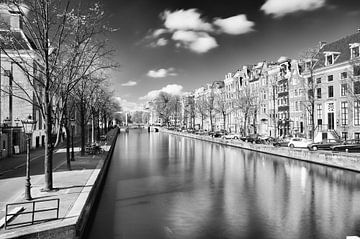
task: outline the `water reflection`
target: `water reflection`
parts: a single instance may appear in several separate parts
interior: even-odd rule
[[[149,133],[140,130],[120,135],[117,144],[108,178],[91,233],[90,238],[278,238],[344,238],[348,235],[360,235],[360,176],[355,173],[257,153],[160,133]]]

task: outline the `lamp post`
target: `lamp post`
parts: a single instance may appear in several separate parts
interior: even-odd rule
[[[7,140],[8,145],[7,146],[8,150],[8,154],[6,155],[11,156],[12,156],[12,144],[11,146],[12,140],[12,134],[11,123],[11,119],[8,117],[6,117],[3,121],[3,128],[5,128],[7,133],[9,134],[9,136]]]
[[[31,136],[33,132],[36,121],[32,120],[32,118],[30,114],[27,118],[27,119],[21,121],[26,135],[27,147],[26,167],[25,190],[25,199],[28,200],[32,200],[31,196],[31,192],[30,173],[30,144]]]
[[[71,120],[70,118],[71,130],[71,138],[72,144],[71,148],[72,146],[71,157],[71,161],[75,161],[74,154],[74,132],[75,124],[76,122],[74,118],[72,118]]]

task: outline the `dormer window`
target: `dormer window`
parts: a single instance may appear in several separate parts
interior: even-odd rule
[[[337,58],[340,54],[339,52],[324,52],[325,56],[325,64],[326,66],[334,64]]]
[[[356,58],[360,56],[360,43],[352,43],[354,44],[350,44],[351,58],[351,59]]]

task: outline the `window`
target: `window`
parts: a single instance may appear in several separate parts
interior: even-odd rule
[[[321,99],[321,88],[317,88],[317,98],[320,99]]]
[[[298,92],[296,88],[294,91],[294,95],[297,96],[298,96]]]
[[[355,83],[354,81],[354,94],[360,94],[360,81],[356,81]]]
[[[359,126],[360,124],[360,101],[354,101],[354,124],[355,126]]]
[[[333,64],[333,55],[329,55],[326,57],[327,63],[327,65],[329,65]]]
[[[295,111],[299,111],[298,102],[296,100],[295,105]]]
[[[356,140],[360,140],[360,133],[359,132],[355,132],[354,135],[354,139]]]
[[[352,47],[351,50],[351,56],[352,58],[359,57],[359,46],[355,46],[357,47]]]
[[[341,96],[346,96],[347,94],[347,84],[341,84]]]
[[[341,133],[341,137],[343,140],[347,140],[348,138],[348,132],[343,132]]]
[[[341,102],[341,124],[344,125],[348,125],[348,102]]]
[[[313,99],[314,97],[314,93],[313,89],[309,89],[311,90],[308,90],[308,95],[310,99]]]
[[[329,75],[328,77],[328,81],[333,81],[333,75]]]
[[[347,78],[347,72],[342,72],[341,74],[341,78],[342,80]]]
[[[317,106],[317,119],[321,119],[322,117],[322,106],[323,105],[319,104]]]
[[[360,65],[356,65],[354,66],[353,75],[356,76],[360,76]]]
[[[313,81],[312,77],[310,77],[306,80],[308,80],[308,84],[310,85],[314,82]]]
[[[334,94],[333,91],[333,86],[328,86],[328,97],[331,98],[332,98]]]
[[[321,78],[317,78],[316,81],[317,84],[321,84]]]

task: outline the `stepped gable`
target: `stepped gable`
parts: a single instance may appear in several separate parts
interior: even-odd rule
[[[315,69],[325,67],[325,57],[324,52],[340,52],[340,54],[336,59],[334,63],[334,64],[338,64],[344,62],[349,61],[351,56],[350,49],[350,45],[348,44],[355,43],[360,43],[360,32],[353,34],[345,37],[333,42],[327,44],[323,46],[318,54],[317,58],[318,60],[317,64],[315,65]]]

